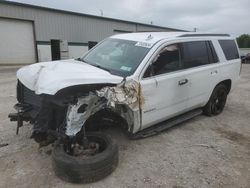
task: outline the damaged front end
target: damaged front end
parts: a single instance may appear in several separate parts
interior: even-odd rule
[[[67,138],[73,138],[83,130],[85,131],[85,125],[92,126],[91,123],[100,117],[99,122],[102,122],[101,118],[108,118],[103,116],[98,112],[109,112],[109,119],[116,118],[116,120],[126,122],[126,128],[129,133],[133,133],[140,130],[141,120],[141,116],[140,107],[142,100],[140,92],[140,86],[135,80],[126,81],[125,79],[119,84],[91,84],[72,86],[61,90],[54,95],[45,95],[47,94],[36,95],[34,91],[32,91],[26,87],[20,82],[18,82],[17,89],[17,94],[18,104],[17,113],[8,115],[12,121],[17,121],[17,135],[19,127],[21,127],[24,121],[29,121],[33,126],[33,132],[32,137],[42,146],[54,142],[58,137]],[[99,117],[95,115],[99,113]]]
[[[140,91],[139,84],[134,81],[127,82],[124,80],[123,82],[117,85],[112,87],[106,86],[101,89],[94,92],[90,92],[87,96],[82,96],[76,99],[78,100],[74,104],[70,104],[67,111],[66,120],[66,134],[69,136],[73,136],[77,134],[81,129],[86,121],[92,116],[103,109],[107,109],[121,116],[125,120],[127,124],[128,132],[133,132],[135,128],[138,129],[140,128],[140,96],[139,98]]]

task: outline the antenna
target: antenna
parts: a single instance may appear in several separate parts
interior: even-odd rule
[[[151,34],[146,38],[146,41],[151,40],[153,37]]]
[[[100,9],[101,16],[103,16],[103,11],[104,10]]]

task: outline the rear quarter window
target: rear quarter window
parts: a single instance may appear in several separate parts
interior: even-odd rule
[[[239,57],[239,55],[237,47],[234,40],[219,40],[219,43],[223,51],[226,58],[226,60],[231,60],[240,58]]]

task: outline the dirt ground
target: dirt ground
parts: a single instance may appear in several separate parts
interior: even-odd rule
[[[250,188],[250,65],[244,65],[242,71],[240,83],[236,88],[229,96],[224,112],[219,116],[210,118],[205,116],[199,116],[187,122],[172,128],[159,135],[149,138],[134,141],[129,139],[119,130],[114,129],[106,131],[116,140],[119,145],[120,153],[120,159],[118,167],[110,176],[98,182],[84,185],[77,185],[64,182],[55,176],[51,164],[51,147],[39,149],[37,144],[33,140],[29,139],[32,129],[31,125],[26,124],[21,128],[18,136],[15,135],[16,123],[10,122],[7,117],[8,113],[15,110],[12,108],[16,101],[15,96],[15,87],[16,81],[14,69],[4,68],[0,70],[0,159],[0,187],[21,187],[25,188],[32,187],[97,187],[113,188],[126,187],[132,188],[139,187],[151,187],[156,188],[165,187],[175,188],[198,187],[215,187]]]

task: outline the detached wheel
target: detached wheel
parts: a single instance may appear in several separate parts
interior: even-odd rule
[[[226,103],[228,92],[227,88],[224,84],[221,84],[217,85],[212,93],[212,94],[208,102],[204,108],[203,110],[204,114],[209,116],[216,115],[220,114],[223,110]]]
[[[77,150],[77,155],[68,154],[65,148],[65,145],[61,144],[56,144],[53,151],[52,156],[52,161],[56,175],[63,180],[74,183],[89,183],[97,181],[107,176],[112,173],[118,164],[118,146],[113,142],[109,136],[99,133],[87,133],[86,136],[88,140],[92,145],[89,149],[85,149],[82,153]],[[93,148],[93,145],[98,146]],[[94,153],[92,149],[95,149]]]

